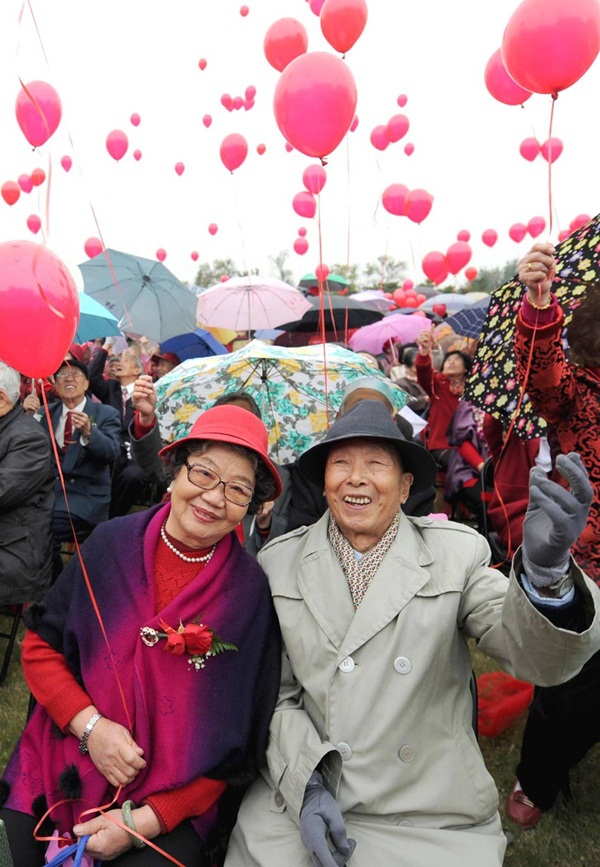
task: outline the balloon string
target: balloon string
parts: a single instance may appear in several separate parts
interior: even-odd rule
[[[549,148],[548,171],[548,191],[549,213],[549,237],[552,233],[553,223],[553,208],[552,183],[553,142],[552,137],[555,104],[558,97],[558,93],[553,93],[552,98],[549,128]]]
[[[348,271],[350,267],[351,228],[351,183],[350,160],[350,133],[346,133],[346,165],[347,187],[348,194],[347,209],[347,228],[346,251],[346,266]]]
[[[47,65],[49,67],[49,63],[41,36],[34,13],[31,4],[30,0],[27,0],[27,5],[29,9],[34,26],[35,30],[37,34],[40,45],[41,50]]]
[[[323,245],[321,215],[321,198],[320,193],[317,196],[317,219],[318,233],[319,263],[317,276],[319,297],[319,329],[321,337],[323,356],[324,376],[325,398],[325,410],[327,421],[327,425],[329,428],[329,396],[327,366],[326,340],[325,327],[325,314],[324,299],[325,295],[323,279],[323,255],[322,251]],[[337,340],[337,333],[335,330],[335,321],[331,312],[334,329],[334,333]]]

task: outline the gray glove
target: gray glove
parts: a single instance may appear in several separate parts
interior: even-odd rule
[[[557,583],[569,569],[570,549],[585,528],[593,495],[587,472],[578,453],[572,452],[566,455],[559,455],[556,460],[556,468],[571,486],[569,491],[547,477],[539,467],[531,468],[529,480],[530,497],[523,527],[522,561],[525,573],[534,586],[545,587]]]
[[[306,788],[300,816],[300,833],[302,841],[309,853],[315,867],[343,867],[353,854],[356,844],[354,840],[348,839],[344,822],[339,805],[323,784],[323,778],[319,771],[313,771]],[[328,834],[335,848],[332,853],[329,847]]]

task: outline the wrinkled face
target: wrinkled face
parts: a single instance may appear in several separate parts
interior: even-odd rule
[[[189,482],[187,468],[183,465],[171,485],[171,509],[166,527],[172,536],[190,547],[201,548],[209,547],[222,538],[237,526],[247,513],[248,506],[239,506],[225,499],[223,485],[219,484],[211,490],[204,490]],[[253,490],[255,486],[255,472],[249,458],[233,453],[217,443],[207,447],[202,453],[190,454],[186,462],[191,465],[200,464],[218,474],[223,482],[237,482]]]
[[[403,472],[398,453],[385,444],[371,438],[358,438],[333,445],[327,457],[325,473],[325,494],[328,505],[341,531],[355,549],[364,552],[377,543],[390,525],[400,506],[406,501],[413,479],[412,474]]]
[[[140,373],[138,361],[133,352],[127,350],[122,352],[114,366],[115,375],[119,377],[123,376],[127,377],[136,376]]]
[[[441,372],[448,376],[462,376],[466,375],[466,370],[464,362],[460,355],[453,354],[448,356],[444,362],[443,367]]]
[[[172,362],[168,360],[164,359],[160,359],[156,364],[156,374],[158,378],[162,377],[172,370],[176,365]]]
[[[72,406],[77,405],[84,397],[89,386],[89,382],[84,373],[77,368],[63,365],[57,373],[55,379],[55,392],[62,401],[69,400]]]

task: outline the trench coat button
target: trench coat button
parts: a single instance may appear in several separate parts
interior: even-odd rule
[[[349,673],[353,671],[355,667],[355,663],[351,657],[348,657],[340,663],[338,667],[340,671],[345,673]]]
[[[394,667],[397,673],[402,674],[408,674],[412,669],[412,664],[408,658],[403,656],[399,656],[394,661]]]
[[[421,524],[424,525],[429,525],[433,523],[433,519],[429,517],[426,516],[421,518]]]
[[[274,802],[277,807],[281,807],[283,805],[284,801],[283,794],[282,796],[281,792],[277,791],[274,796]]]
[[[341,756],[343,761],[348,761],[352,756],[352,750],[349,744],[343,742],[339,742],[336,746],[336,748],[339,752]]]
[[[399,826],[404,827],[414,827],[414,823],[409,820],[401,820],[398,824]]]
[[[407,763],[412,761],[414,757],[414,750],[410,745],[406,744],[400,748],[399,752],[399,756],[402,761]]]

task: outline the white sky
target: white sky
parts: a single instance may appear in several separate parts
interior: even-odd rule
[[[160,246],[167,251],[166,265],[182,280],[192,281],[197,267],[189,255],[195,249],[203,260],[231,257],[239,267],[271,272],[267,257],[289,249],[288,264],[297,279],[320,262],[317,221],[300,219],[292,209],[292,196],[303,189],[302,172],[313,160],[297,152],[287,153],[273,116],[272,100],[279,73],[268,64],[263,51],[264,34],[274,21],[287,15],[301,20],[309,33],[309,50],[331,50],[306,0],[247,0],[249,15],[241,17],[239,0],[101,0],[29,0],[2,0],[0,7],[0,184],[40,165],[52,179],[10,207],[0,200],[0,240],[44,240],[26,228],[28,214],[41,215],[49,248],[63,259],[80,285],[77,263],[85,261],[84,240],[98,234],[94,213],[107,246],[152,258]],[[490,267],[519,256],[533,243],[528,236],[518,245],[508,238],[509,225],[549,214],[548,164],[540,157],[529,163],[518,154],[522,139],[533,136],[543,143],[549,136],[551,97],[534,94],[522,108],[503,105],[490,96],[482,78],[487,60],[501,44],[504,27],[518,4],[512,0],[368,0],[369,18],[364,33],[345,59],[358,84],[358,128],[330,157],[321,201],[323,262],[367,263],[383,253],[408,262],[408,277],[422,279],[419,261],[430,249],[445,252],[461,229],[470,230],[474,267]],[[560,94],[555,106],[553,134],[563,140],[564,150],[552,169],[553,241],[577,214],[600,212],[600,173],[597,166],[600,128],[600,72],[598,60],[579,82]],[[34,152],[17,125],[14,109],[20,78],[25,82],[42,78],[57,88],[63,103],[62,123],[48,143]],[[386,212],[378,200],[389,183],[425,188],[435,197],[432,212],[420,226]],[[407,137],[380,153],[368,141],[373,127],[402,111],[411,123]],[[229,132],[240,132],[249,142],[248,160],[231,176],[219,159],[219,144]],[[221,94],[242,95],[249,84],[257,88],[255,108],[228,113],[220,104]],[[118,164],[107,154],[105,135],[117,127],[129,135],[130,150]],[[306,226],[310,250],[301,258],[291,249],[300,226]],[[496,228],[500,240],[491,250],[480,241],[485,228]],[[69,174],[59,164],[64,153],[74,160]],[[181,178],[173,170],[178,160],[187,166]],[[134,128],[128,118],[139,112],[142,124]],[[402,110],[395,101],[402,92],[409,98]],[[410,140],[416,149],[407,157],[402,147]],[[207,130],[201,120],[208,112],[214,121]],[[211,221],[219,225],[217,236],[207,233]],[[259,141],[267,145],[263,157],[255,152]],[[209,64],[203,73],[197,66],[203,56]],[[132,156],[136,147],[144,154],[138,163]]]

